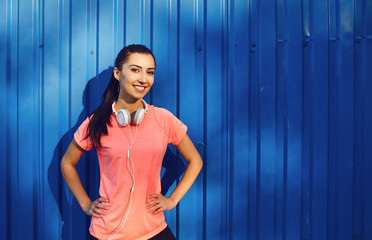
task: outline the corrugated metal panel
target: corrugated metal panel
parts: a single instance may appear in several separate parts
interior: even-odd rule
[[[189,134],[206,162],[203,171],[195,184],[176,209],[166,213],[167,222],[179,239],[368,239],[372,232],[372,160],[372,94],[372,1],[329,1],[207,0],[46,1],[42,0],[26,1],[0,0],[0,126],[0,169],[1,205],[6,206],[0,215],[0,239],[84,239],[90,222],[62,180],[59,163],[78,125],[98,106],[100,97],[108,82],[115,56],[122,46],[132,43],[142,43],[152,48],[157,58],[156,82],[147,100],[176,114],[189,126]],[[97,197],[99,174],[95,151],[84,155],[78,167],[81,178],[91,198]],[[174,149],[170,147],[164,172],[164,190],[173,190],[184,165]]]

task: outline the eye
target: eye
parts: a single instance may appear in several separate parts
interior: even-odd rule
[[[148,75],[152,76],[153,74],[154,76],[154,72],[152,71],[147,73],[149,74]]]
[[[139,69],[135,68],[132,68],[131,71],[136,73],[139,72]]]

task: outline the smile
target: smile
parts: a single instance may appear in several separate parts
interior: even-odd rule
[[[145,89],[145,87],[143,86],[134,86],[134,88],[138,91],[144,91]]]

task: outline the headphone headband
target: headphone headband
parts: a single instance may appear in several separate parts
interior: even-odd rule
[[[147,114],[148,108],[146,101],[143,99],[141,99],[145,107],[145,109],[144,109],[146,112]]]
[[[146,101],[143,99],[141,99],[145,107],[145,109],[144,109],[146,112],[147,114],[148,108]],[[114,106],[116,102],[115,100],[112,105],[112,110],[115,115],[117,115],[117,111],[116,113]]]
[[[125,126],[129,125],[131,121],[131,117],[128,110],[126,109],[120,109],[117,113],[115,110],[114,106],[116,102],[115,100],[112,105],[112,112],[116,115],[118,123],[123,126]],[[147,113],[148,109],[147,102],[146,104],[145,100],[141,99],[145,107],[144,109],[142,108],[138,108],[135,114],[133,121],[135,125],[139,125],[143,118],[145,113]]]

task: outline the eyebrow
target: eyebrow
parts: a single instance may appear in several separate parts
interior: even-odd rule
[[[134,66],[134,67],[138,67],[138,68],[142,69],[142,67],[135,64],[131,64],[130,66],[129,64],[129,67]],[[147,68],[150,70],[151,69],[155,70],[155,68]]]

